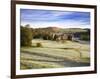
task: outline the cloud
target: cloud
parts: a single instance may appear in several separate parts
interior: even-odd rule
[[[88,12],[82,12],[68,11],[61,11],[47,10],[42,10],[28,9],[22,9],[20,10],[21,16],[21,23],[22,25],[29,24],[33,26],[40,27],[46,26],[50,26],[54,25],[57,26],[57,25],[61,26],[65,28],[66,27],[67,29],[67,26],[73,27],[76,26],[74,27],[79,26],[83,27],[86,26],[88,26],[89,28],[90,24],[90,13]]]

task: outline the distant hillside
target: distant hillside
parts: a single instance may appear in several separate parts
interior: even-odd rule
[[[78,28],[67,28],[65,29],[61,29],[60,32],[69,33],[82,32],[86,32],[87,30],[86,29]]]
[[[87,32],[87,29],[77,28],[65,28],[53,27],[48,27],[46,28],[39,28],[39,30],[43,31],[52,32],[56,32],[69,33],[82,32]],[[38,29],[38,28],[37,27],[37,29]],[[89,29],[88,28],[88,30],[89,30]]]

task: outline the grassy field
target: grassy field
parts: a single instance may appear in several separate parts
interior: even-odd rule
[[[74,67],[89,66],[90,64],[90,48],[89,44],[82,44],[77,42],[69,41],[58,41],[60,42],[47,40],[38,39],[34,39],[33,41],[32,39],[32,47],[21,47],[20,60],[21,58],[20,67],[22,69],[31,69],[46,68],[57,68],[70,67]],[[41,43],[42,46],[38,47],[37,48],[37,43]]]

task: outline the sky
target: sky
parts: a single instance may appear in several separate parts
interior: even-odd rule
[[[71,11],[67,11],[51,10],[47,10],[31,9],[20,9],[20,15],[21,25],[24,26],[27,24],[28,24],[33,28],[38,28],[53,27],[68,28],[90,28],[90,12],[81,12]]]

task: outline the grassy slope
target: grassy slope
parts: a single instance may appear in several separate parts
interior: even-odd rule
[[[84,64],[86,64],[90,62],[89,60],[90,60],[89,56],[90,57],[89,53],[90,51],[89,45],[77,43],[77,42],[68,41],[64,42],[59,42],[47,40],[43,40],[37,39],[32,41],[33,45],[33,47],[21,47],[21,69],[25,69],[40,68],[54,68],[65,67],[69,66],[67,67],[71,66],[69,67],[74,66],[84,66]],[[36,45],[36,43],[40,43],[44,46],[42,47],[35,47]]]

